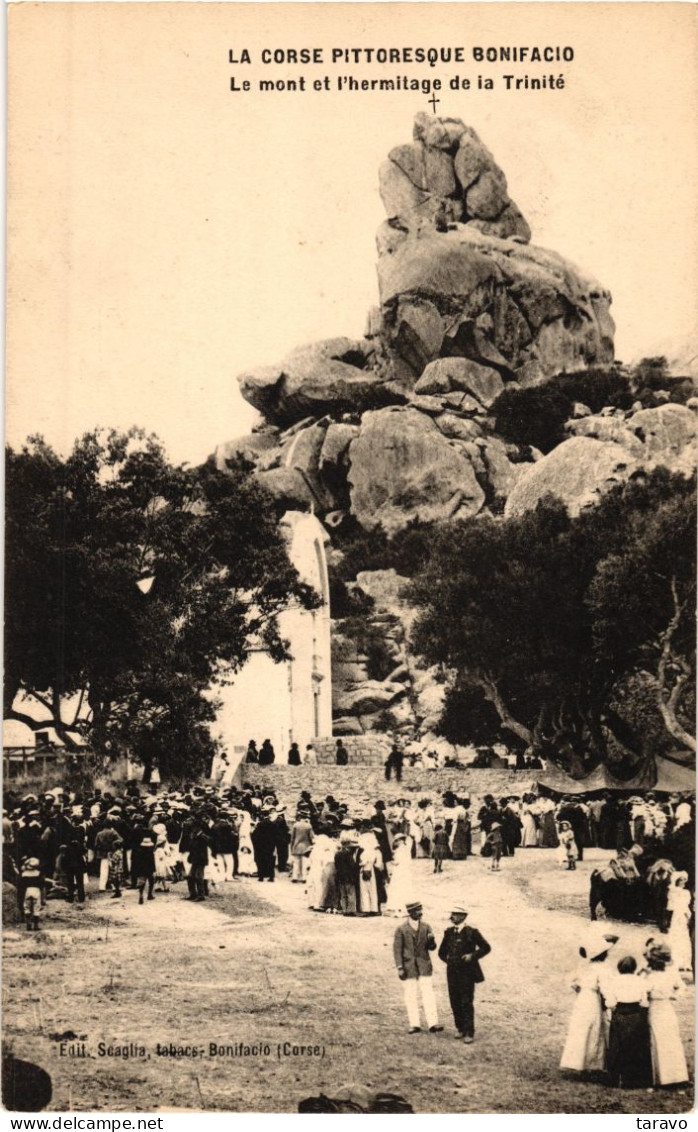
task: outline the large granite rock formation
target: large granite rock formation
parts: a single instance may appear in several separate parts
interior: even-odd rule
[[[280,363],[243,373],[238,378],[242,395],[263,415],[265,424],[251,436],[220,446],[215,455],[220,468],[238,454],[253,461],[261,479],[281,506],[311,508],[335,525],[348,510],[369,530],[380,524],[393,531],[413,520],[467,517],[493,505],[500,510],[533,454],[504,444],[493,435],[489,410],[507,383],[533,384],[559,371],[601,364],[614,356],[609,294],[555,253],[530,246],[530,228],[510,197],[505,176],[474,130],[457,120],[420,114],[415,120],[412,143],[392,149],[380,172],[380,191],[388,217],[378,234],[380,306],[370,312],[364,339],[335,338],[300,347]]]
[[[379,304],[369,312],[363,339],[334,338],[298,348],[280,362],[239,375],[241,395],[260,412],[264,421],[250,434],[219,446],[214,457],[221,470],[238,457],[249,460],[280,508],[312,509],[332,532],[351,514],[365,530],[398,531],[413,520],[442,521],[486,514],[516,516],[533,507],[548,493],[558,496],[576,514],[615,483],[660,464],[688,473],[695,464],[695,405],[662,404],[655,408],[594,412],[578,403],[566,427],[568,438],[545,457],[532,448],[507,443],[496,434],[492,407],[505,388],[535,386],[558,374],[611,364],[614,332],[608,291],[557,253],[532,245],[529,225],[510,196],[506,177],[474,130],[458,120],[418,114],[411,142],[392,149],[380,170],[380,194],[388,216],[377,233]],[[376,674],[349,633],[351,620],[336,626],[333,641],[333,696],[336,733],[356,735],[381,727],[430,729],[438,720],[444,689],[432,672],[420,669],[405,647],[412,615],[398,591],[403,581],[390,570],[361,574],[356,585],[375,600],[370,619],[385,644],[386,669]]]

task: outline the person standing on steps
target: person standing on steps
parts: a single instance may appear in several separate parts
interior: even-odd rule
[[[444,1029],[439,1023],[432,981],[433,970],[430,952],[436,949],[436,941],[431,927],[423,921],[423,906],[415,902],[406,904],[407,918],[396,930],[394,937],[394,958],[399,978],[403,983],[404,996],[408,1017],[410,1035],[421,1032],[419,1002],[420,995],[429,1032],[439,1032]]]
[[[469,1045],[474,1039],[474,992],[476,984],[485,981],[479,961],[492,951],[489,944],[475,927],[466,925],[467,911],[462,905],[454,905],[451,914],[452,927],[447,929],[438,952],[439,958],[446,963],[449,997],[457,1032],[456,1037],[461,1038]]]

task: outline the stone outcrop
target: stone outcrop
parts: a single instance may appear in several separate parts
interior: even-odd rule
[[[392,359],[396,376],[404,382],[421,375],[426,365],[443,356],[461,356],[497,371],[503,380],[517,380],[523,385],[537,384],[556,373],[609,363],[613,357],[613,323],[609,315],[610,296],[596,281],[580,273],[556,253],[488,235],[468,225],[457,225],[445,232],[430,230],[413,239],[405,232],[401,241],[378,261],[384,347]]]
[[[576,515],[585,507],[596,502],[599,496],[615,484],[626,480],[638,467],[637,462],[627,450],[618,444],[596,440],[586,437],[576,437],[562,443],[544,458],[527,468],[510,494],[505,507],[505,516],[516,516],[533,509],[545,495],[554,495],[566,505],[571,514]]]
[[[412,408],[380,410],[363,415],[359,436],[351,442],[348,480],[351,487],[351,510],[367,530],[379,525],[391,532],[404,525],[410,518],[431,521],[476,514],[484,503],[484,494],[477,481],[470,462],[463,454],[453,447],[427,415]]]
[[[551,494],[562,500],[573,515],[593,503],[616,483],[623,482],[639,469],[649,472],[660,466],[689,476],[696,466],[696,415],[689,407],[675,403],[632,412],[609,409],[600,414],[581,416],[568,422],[567,428],[573,435],[536,463],[521,467],[519,477],[508,496],[504,515],[517,515],[534,508],[543,496]]]
[[[342,531],[349,515],[366,531],[397,532],[415,520],[438,523],[489,514],[517,516],[532,508],[547,494],[556,495],[574,514],[638,470],[664,466],[687,473],[695,466],[695,405],[664,404],[595,413],[581,402],[573,406],[565,440],[544,457],[534,449],[505,442],[495,431],[497,399],[505,389],[534,386],[563,373],[611,364],[614,332],[608,290],[557,253],[533,245],[528,223],[513,200],[504,173],[474,130],[460,120],[417,114],[411,142],[393,148],[379,171],[379,191],[388,216],[377,232],[379,302],[369,311],[363,338],[337,337],[300,347],[279,362],[239,375],[242,395],[264,418],[252,434],[220,445],[214,457],[222,470],[239,457],[249,461],[279,507],[314,511],[331,531]],[[339,622],[333,637],[333,704],[335,733],[359,738],[387,724],[405,735],[437,726],[444,693],[436,672],[419,668],[405,646],[414,615],[398,592],[403,580],[390,570],[360,574],[355,585],[375,601],[365,619],[382,638],[384,669],[379,671]]]
[[[562,370],[602,364],[614,356],[608,292],[555,253],[532,246],[530,228],[510,196],[505,175],[474,130],[460,120],[418,114],[410,143],[393,148],[380,171],[380,191],[388,217],[378,234],[379,305],[369,312],[364,339],[333,338],[298,348],[279,363],[243,373],[238,378],[242,395],[262,414],[265,424],[250,436],[220,446],[215,455],[220,468],[238,454],[254,462],[260,478],[280,506],[311,508],[335,528],[350,511],[367,530],[382,525],[392,532],[416,518],[426,521],[469,517],[505,498],[519,481],[532,453],[511,451],[493,433],[489,412],[500,393],[509,384],[532,385]]]

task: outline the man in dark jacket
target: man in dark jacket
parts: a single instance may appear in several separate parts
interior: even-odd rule
[[[263,808],[261,813],[260,820],[251,833],[255,862],[257,866],[258,878],[261,883],[264,879],[274,882],[275,864],[275,856],[277,833],[275,823],[270,820],[270,810]]]
[[[193,823],[189,837],[189,851],[187,857],[188,862],[191,867],[187,879],[189,893],[188,900],[201,902],[205,900],[206,892],[205,869],[209,862],[209,842],[204,823],[201,819],[197,818]]]
[[[446,963],[449,996],[458,1038],[462,1038],[468,1044],[474,1040],[474,985],[485,980],[478,961],[490,953],[491,947],[476,928],[466,925],[467,912],[463,906],[455,905],[450,916],[453,926],[447,929],[438,952],[439,958]]]

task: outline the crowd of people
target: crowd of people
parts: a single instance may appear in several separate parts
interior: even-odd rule
[[[589,845],[617,849],[616,869],[649,870],[683,845],[692,854],[694,823],[693,800],[676,796],[662,802],[651,795],[623,802],[612,796],[586,801],[531,796],[473,799],[448,791],[437,799],[403,797],[387,804],[380,799],[357,807],[328,796],[317,802],[304,790],[289,815],[270,786],[193,786],[181,791],[153,790],[131,782],[122,795],[97,790],[85,797],[59,789],[17,800],[3,814],[5,878],[16,883],[24,912],[24,890],[31,890],[27,924],[36,922],[37,890],[39,911],[48,897],[62,896],[69,902],[84,903],[86,876],[94,874],[99,891],[119,897],[125,888],[137,890],[140,904],[184,880],[191,900],[204,901],[217,886],[249,876],[272,883],[278,873],[290,873],[293,882],[305,884],[309,909],[347,915],[400,914],[415,895],[413,859],[431,858],[434,873],[442,873],[445,862],[465,860],[475,852],[489,859],[493,871],[499,871],[500,861],[527,847],[556,848],[562,862],[573,867]],[[679,883],[671,886],[676,922],[685,919],[682,901],[690,904],[694,873],[687,871],[684,888],[676,861]]]

